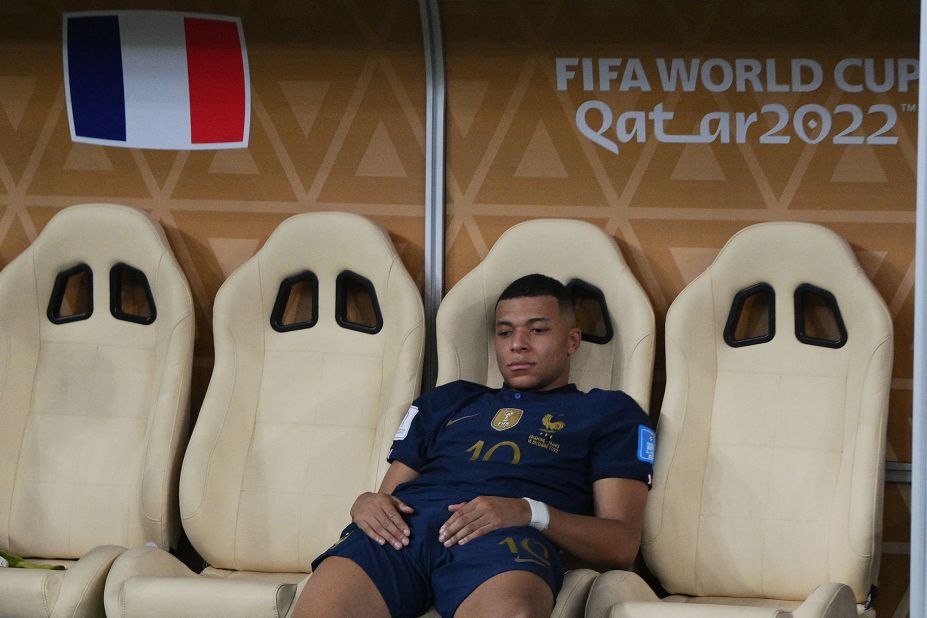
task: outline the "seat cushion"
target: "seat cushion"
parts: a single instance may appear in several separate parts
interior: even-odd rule
[[[103,593],[106,577],[114,560],[125,550],[118,546],[100,546],[92,550],[79,560],[71,562],[59,561],[47,561],[67,565],[67,570],[28,569],[22,568],[0,568],[0,616],[14,616],[23,618],[42,617],[95,618],[103,615]]]

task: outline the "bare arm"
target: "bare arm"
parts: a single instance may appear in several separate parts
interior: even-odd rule
[[[379,488],[378,493],[392,494],[393,490],[400,484],[417,479],[420,475],[417,471],[399,461],[392,461],[387,471]]]
[[[402,463],[394,460],[387,471],[378,492],[365,492],[356,499],[350,511],[353,522],[366,534],[381,545],[388,542],[397,550],[408,545],[410,532],[402,515],[412,513],[414,509],[390,494],[399,484],[419,478],[419,473]]]
[[[593,485],[595,516],[576,515],[550,507],[550,522],[544,534],[560,547],[585,562],[612,568],[630,568],[639,549],[644,509],[647,497],[647,485],[635,480],[615,478],[597,480]],[[449,507],[453,514],[442,527],[440,539],[448,547],[456,543],[463,543],[500,527],[529,525],[531,517],[530,506],[523,499],[482,496],[466,503],[456,504]]]

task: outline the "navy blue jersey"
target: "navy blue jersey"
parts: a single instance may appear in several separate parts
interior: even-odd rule
[[[459,380],[434,389],[417,398],[397,432],[387,460],[401,462],[420,473],[420,477],[397,487],[393,494],[404,499],[434,499],[452,503],[466,501],[482,495],[537,499],[566,512],[593,515],[592,483],[596,480],[613,477],[635,479],[650,485],[655,441],[650,419],[631,397],[621,392],[595,389],[585,394],[571,384],[551,391],[520,391],[507,387],[495,389]]]

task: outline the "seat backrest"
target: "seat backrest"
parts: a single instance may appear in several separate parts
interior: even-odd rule
[[[165,548],[175,541],[179,530],[176,497],[180,458],[187,437],[189,385],[192,363],[194,318],[191,295],[185,278],[172,253],[161,227],[143,212],[125,206],[87,204],[63,209],[48,223],[34,243],[0,272],[0,546],[24,556],[74,559],[100,544],[138,545],[152,541]]]
[[[327,547],[349,521],[349,507],[360,492],[374,490],[388,466],[384,460],[395,429],[419,389],[422,363],[424,321],[421,297],[387,235],[381,228],[364,217],[345,213],[307,213],[288,218],[271,235],[264,246],[228,278],[218,292],[214,306],[215,365],[204,402],[196,422],[181,472],[181,511],[184,527],[193,545],[213,568],[268,572],[308,572],[313,558]]]
[[[534,219],[515,225],[500,236],[484,259],[452,288],[441,302],[437,316],[438,384],[461,379],[496,387],[501,384],[493,343],[495,306],[498,296],[509,283],[524,275],[538,273],[553,277],[570,286],[579,299],[578,312],[584,340],[571,362],[571,380],[581,389],[601,388],[626,391],[646,410],[649,406],[654,354],[654,316],[648,298],[626,264],[614,239],[599,228],[583,221],[564,219]]]
[[[731,238],[708,269],[680,293],[668,312],[666,323],[667,386],[659,420],[654,482],[647,508],[642,549],[648,564],[669,592],[700,596],[758,597],[802,601],[819,583],[842,582],[852,586],[858,603],[864,600],[878,572],[886,424],[892,360],[892,324],[886,305],[859,265],[848,243],[825,227],[802,223],[763,223],[746,228]]]

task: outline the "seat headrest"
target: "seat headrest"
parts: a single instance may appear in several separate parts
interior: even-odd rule
[[[593,292],[594,316],[600,316],[611,328],[608,336],[596,337],[584,328],[584,342],[571,362],[571,378],[581,389],[600,388],[624,390],[646,408],[649,398],[653,359],[654,316],[649,300],[624,260],[614,238],[596,226],[583,221],[567,219],[534,219],[517,224],[501,235],[481,263],[456,284],[441,303],[437,320],[439,368],[438,383],[464,379],[495,386],[501,382],[494,355],[493,330],[495,303],[502,290],[515,279],[528,274],[540,273]]]

